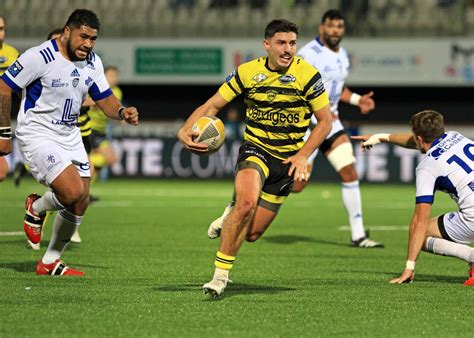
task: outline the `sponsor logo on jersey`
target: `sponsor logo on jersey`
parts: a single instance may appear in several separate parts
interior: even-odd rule
[[[268,77],[264,74],[261,73],[257,74],[252,78],[255,82],[259,83],[265,81]]]
[[[14,77],[15,77],[23,70],[23,66],[21,65],[19,61],[16,61],[15,63],[11,65],[8,69],[8,72]]]
[[[90,83],[93,82],[93,79],[89,76],[85,81],[86,86],[89,86]]]
[[[79,166],[81,169],[82,170],[89,170],[90,168],[90,163],[88,162],[84,163],[80,163]]]
[[[52,79],[52,85],[50,85],[54,88],[64,87],[68,87],[68,83],[63,83],[62,84],[61,79]]]
[[[47,162],[51,163],[55,163],[56,161],[55,157],[53,156],[55,155],[48,155],[47,158]]]
[[[274,101],[274,98],[275,100],[277,93],[278,95],[278,92],[274,90],[270,90],[266,92],[268,101],[270,102]]]
[[[446,150],[442,148],[437,148],[431,152],[429,156],[433,157],[436,161],[444,152],[445,154]]]
[[[271,121],[272,125],[285,124],[297,124],[300,120],[299,113],[284,113],[268,111],[262,111],[256,108],[250,108],[249,110],[248,117],[253,120],[258,121]]]
[[[76,88],[79,83],[79,78],[74,78],[72,82],[73,87]]]
[[[294,76],[290,74],[288,74],[281,76],[279,79],[280,83],[284,84],[288,84],[294,82],[296,80]]]
[[[243,151],[247,154],[256,156],[266,163],[267,163],[267,160],[263,154],[262,154],[254,148],[248,147],[250,148],[245,149],[245,151]]]
[[[59,164],[61,163],[61,159],[55,154],[50,154],[46,156],[46,163],[47,161],[46,169],[49,171],[54,167]]]
[[[315,89],[313,90],[317,93],[324,91],[324,86],[322,78],[321,78],[317,80],[313,88]]]
[[[72,77],[80,77],[80,75],[77,69],[75,68],[71,74],[69,75]]]
[[[236,74],[237,73],[237,69],[234,70],[226,77],[225,82],[229,82]]]
[[[474,191],[474,181],[471,181],[468,185],[469,188],[473,191]]]

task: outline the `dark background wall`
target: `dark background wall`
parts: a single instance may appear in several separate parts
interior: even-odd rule
[[[433,109],[443,113],[447,122],[453,124],[465,124],[474,123],[474,88],[470,87],[376,87],[350,87],[356,92],[363,94],[371,90],[375,91],[376,108],[375,112],[366,116],[359,115],[356,107],[344,104],[340,105],[340,112],[344,120],[352,120],[367,123],[406,123],[414,112],[425,109]],[[142,120],[164,120],[185,119],[196,107],[204,102],[217,91],[218,86],[209,85],[122,85],[125,103],[139,107]],[[242,101],[234,103],[243,109]]]

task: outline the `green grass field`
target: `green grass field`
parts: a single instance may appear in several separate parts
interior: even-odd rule
[[[0,185],[0,336],[68,337],[151,336],[209,337],[380,336],[472,337],[472,309],[473,289],[461,285],[467,276],[467,265],[456,259],[422,253],[418,261],[415,283],[407,285],[391,285],[386,281],[402,272],[405,265],[407,229],[414,205],[414,186],[363,185],[364,217],[373,238],[386,243],[386,248],[369,250],[349,247],[350,232],[339,228],[348,224],[337,184],[313,184],[302,194],[290,196],[274,223],[260,240],[254,243],[244,243],[231,274],[232,281],[221,301],[205,300],[200,287],[212,277],[214,257],[219,242],[207,239],[207,224],[221,213],[232,193],[232,182],[197,181],[117,180],[97,184],[92,191],[102,199],[90,207],[81,228],[82,244],[70,246],[63,257],[65,262],[86,272],[85,278],[40,277],[34,274],[36,263],[44,251],[50,238],[51,222],[47,225],[41,252],[27,249],[23,235],[5,236],[5,232],[22,232],[23,205],[26,195],[32,192],[41,193],[44,189],[29,178],[16,190],[10,179]],[[456,209],[450,198],[437,194],[435,213]]]

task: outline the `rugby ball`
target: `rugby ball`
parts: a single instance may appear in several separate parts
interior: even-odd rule
[[[214,116],[204,116],[199,118],[193,126],[192,131],[200,133],[192,139],[197,143],[202,143],[208,145],[208,151],[203,153],[196,153],[205,155],[212,154],[218,151],[222,145],[224,141],[225,137],[225,128],[223,122],[218,118]]]

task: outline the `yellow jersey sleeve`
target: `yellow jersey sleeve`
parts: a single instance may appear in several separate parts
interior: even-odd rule
[[[316,73],[310,80],[304,89],[305,96],[308,102],[311,107],[313,112],[321,109],[325,106],[329,104],[329,99],[326,91],[324,87],[323,81],[319,72]]]
[[[222,84],[218,91],[221,96],[228,102],[230,102],[238,96],[244,92],[244,86],[240,78],[239,73],[239,68],[237,68],[226,78],[226,82]]]
[[[0,75],[4,73],[15,61],[18,57],[19,56],[19,52],[13,47],[5,43],[4,42],[2,48],[0,48]]]

